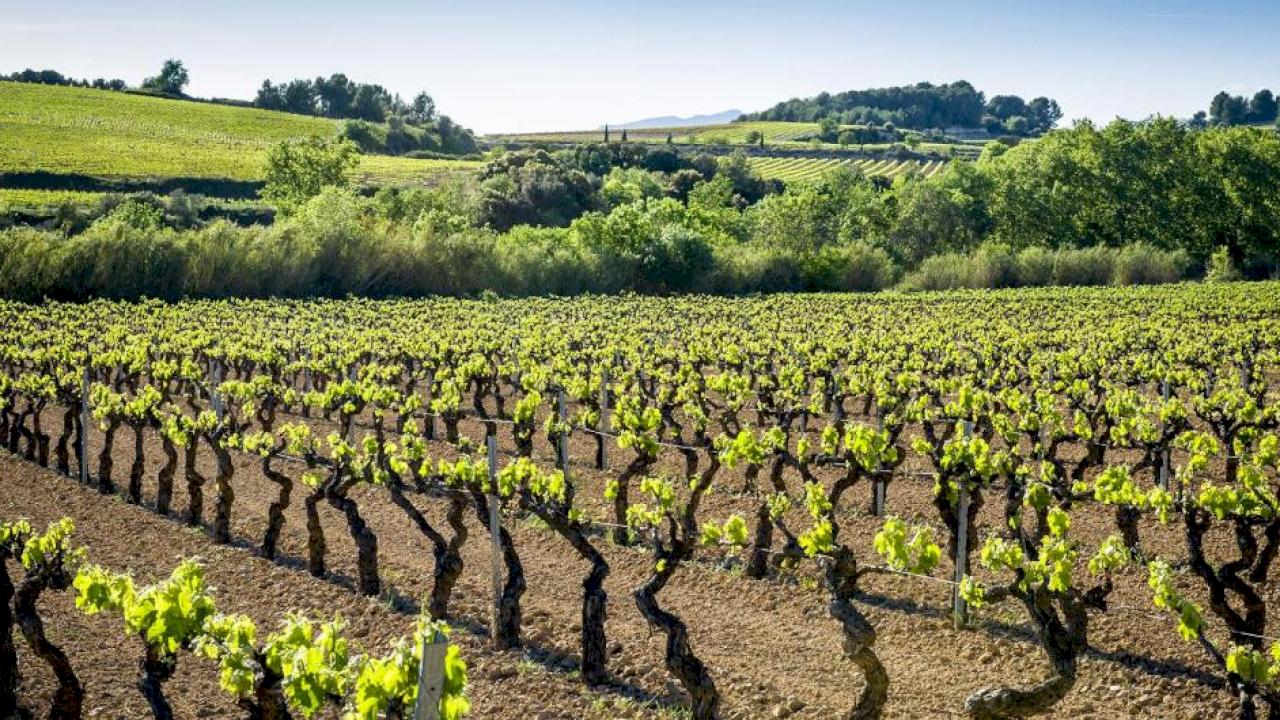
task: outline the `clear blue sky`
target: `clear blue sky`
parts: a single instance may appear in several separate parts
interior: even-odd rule
[[[865,1],[861,0],[664,0],[593,2],[582,0],[436,2],[400,0],[269,0],[192,3],[151,0],[3,0],[0,27],[0,71],[49,67],[74,76],[120,77],[135,84],[168,57],[182,58],[191,70],[193,95],[250,98],[264,77],[280,80],[342,71],[355,80],[377,82],[406,96],[426,88],[452,118],[481,132],[577,129],[659,115],[761,109],[786,98],[849,89],[916,82],[967,79],[989,95],[1007,93],[1055,96],[1069,118],[1138,118],[1157,113],[1185,116],[1203,108],[1218,89],[1250,94],[1262,86],[1280,90],[1280,3],[1275,0],[1082,0],[1051,2],[1032,0]]]

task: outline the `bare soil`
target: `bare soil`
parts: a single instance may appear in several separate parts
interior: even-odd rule
[[[163,456],[154,437],[148,438],[144,507],[132,506],[11,456],[0,457],[0,519],[29,518],[37,524],[70,515],[91,561],[152,579],[165,574],[185,556],[204,559],[222,611],[247,613],[267,630],[293,609],[323,618],[339,612],[351,620],[355,642],[370,652],[383,652],[392,640],[410,632],[418,600],[430,590],[432,561],[427,542],[379,488],[359,488],[353,496],[378,538],[380,567],[388,590],[380,600],[361,597],[354,589],[355,550],[341,515],[322,507],[331,576],[317,580],[305,572],[306,539],[301,487],[295,489],[276,563],[255,557],[276,487],[261,475],[255,457],[235,456],[233,545],[216,546],[203,529],[190,529],[145,507],[155,496],[154,474]],[[651,632],[631,597],[646,578],[652,562],[646,549],[615,547],[602,536],[595,541],[610,562],[608,635],[613,685],[587,689],[576,674],[582,581],[588,568],[559,536],[527,519],[508,518],[529,584],[523,599],[526,648],[495,653],[488,645],[490,558],[487,532],[469,517],[471,535],[463,550],[466,570],[454,593],[454,635],[469,665],[474,718],[593,718],[678,716],[682,693],[662,667],[663,635]],[[722,691],[726,718],[833,718],[848,712],[863,687],[860,673],[841,655],[839,626],[827,616],[825,593],[808,570],[762,582],[740,576],[741,561],[710,551],[679,571],[658,599],[689,625],[693,645]],[[971,629],[952,628],[949,584],[914,577],[875,574],[865,579],[862,606],[878,631],[876,649],[890,674],[889,718],[963,717],[964,698],[981,688],[1037,683],[1048,669],[1020,606],[1009,602],[976,611]],[[1234,704],[1199,648],[1180,641],[1173,620],[1152,608],[1144,571],[1133,568],[1119,577],[1111,612],[1091,615],[1090,644],[1075,687],[1057,709],[1055,718],[1231,718]],[[124,636],[118,618],[82,616],[69,593],[50,592],[41,603],[52,640],[67,650],[85,685],[90,717],[147,717],[146,705],[134,686],[141,641]],[[211,662],[186,654],[166,688],[178,717],[243,717],[220,688]],[[595,519],[610,521],[600,491],[630,458],[611,444],[609,472],[593,470],[594,441],[575,435],[570,468]],[[871,488],[860,485],[842,517],[843,538],[868,562],[877,563],[870,542],[882,521],[865,513]],[[902,479],[889,486],[890,513],[939,526],[927,482]],[[737,511],[751,520],[758,498],[737,492],[741,473],[723,473],[702,514],[713,520]],[[21,641],[24,704],[42,716],[53,685],[47,669],[32,663]],[[1073,514],[1072,534],[1089,549],[1115,530],[1109,513],[1095,509]],[[1142,526],[1146,550],[1175,560],[1183,555],[1178,527]],[[115,479],[122,485],[133,457],[131,433],[122,429],[115,442]],[[993,495],[982,510],[982,526],[998,526],[1003,499]],[[418,497],[414,500],[443,528],[443,500]],[[186,509],[180,469],[173,511]],[[206,485],[206,518],[211,518],[216,489]],[[212,477],[212,458],[202,450],[203,469]],[[550,460],[550,449],[539,439],[539,459]],[[102,436],[94,431],[90,446],[95,457]],[[803,510],[798,509],[791,527],[803,528]],[[662,466],[674,471],[681,466],[674,455]],[[432,451],[446,457],[453,451],[441,444]],[[934,574],[950,578],[949,561]],[[57,428],[52,414],[44,427]]]

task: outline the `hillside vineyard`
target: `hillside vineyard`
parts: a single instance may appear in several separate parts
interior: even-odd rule
[[[834,681],[854,686],[852,717],[877,717],[894,709],[896,683],[914,682],[877,654],[877,633],[859,593],[870,576],[892,574],[947,583],[952,598],[937,609],[970,626],[990,607],[1030,627],[1047,660],[1043,676],[1028,685],[973,688],[959,711],[981,719],[1047,712],[1070,700],[1093,623],[1126,610],[1158,616],[1188,662],[1214,678],[1223,703],[1241,703],[1241,715],[1280,711],[1280,657],[1272,648],[1273,564],[1280,547],[1280,404],[1280,284],[1258,283],[1123,289],[856,296],[781,295],[753,299],[602,297],[515,300],[90,302],[86,304],[0,304],[0,439],[11,453],[195,527],[207,523],[216,542],[249,541],[265,558],[278,556],[289,506],[305,505],[305,571],[324,577],[341,548],[354,547],[357,590],[375,597],[387,589],[370,512],[390,509],[432,549],[421,557],[433,617],[453,615],[468,521],[498,529],[491,637],[498,648],[522,644],[523,553],[547,552],[519,544],[504,524],[535,519],[583,569],[577,662],[584,682],[598,684],[610,674],[606,618],[618,604],[633,604],[666,642],[664,663],[696,719],[718,716],[726,689],[698,648],[711,642],[663,602],[663,588],[681,572],[705,563],[769,583],[792,583],[824,593],[830,631],[841,635],[843,656],[828,659]],[[651,559],[648,577],[628,595],[603,592],[613,546],[629,547]],[[272,488],[261,535],[236,538],[232,516],[249,512],[236,494],[251,482]],[[326,541],[321,516],[341,516],[351,542]],[[1133,653],[1159,654],[1163,642],[1131,635]]]

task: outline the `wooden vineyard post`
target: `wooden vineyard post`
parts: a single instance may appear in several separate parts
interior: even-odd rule
[[[356,423],[356,419],[353,415],[346,424],[345,433],[345,440],[349,445],[352,441]],[[347,378],[350,383],[355,383],[357,379],[357,368],[355,362],[348,369]]]
[[[1161,488],[1167,490],[1169,485],[1170,465],[1170,452],[1167,443],[1163,443],[1160,452],[1160,462],[1158,483]],[[1161,385],[1161,395],[1162,401],[1167,402],[1170,398],[1170,388],[1168,380],[1164,378]],[[1163,439],[1163,421],[1161,424],[1161,434]]]
[[[874,517],[884,517],[886,509],[885,505],[886,483],[883,475],[881,463],[877,462],[874,472],[873,481],[873,502],[872,506]],[[876,406],[877,434],[884,430],[884,418],[878,403]]]
[[[1038,456],[1041,461],[1045,461],[1048,455],[1048,443],[1051,438],[1046,437],[1045,426],[1044,422],[1041,422],[1038,432],[1039,448]],[[1056,378],[1054,366],[1051,365],[1046,372],[1046,377],[1049,393],[1053,394],[1053,388]]]
[[[559,423],[561,428],[558,434],[557,451],[560,469],[567,475],[569,464],[569,450],[568,446],[569,438],[567,419],[567,404],[564,390],[560,387],[557,391],[557,410]]]
[[[88,459],[89,451],[88,444],[89,425],[91,421],[90,402],[90,369],[86,363],[82,376],[79,437],[79,479],[84,484],[88,484],[89,480]]]
[[[435,393],[434,387],[435,369],[428,369],[426,377],[426,393],[425,436],[427,440],[435,440],[435,415],[431,408]]]
[[[429,633],[424,633],[418,682],[418,693],[413,720],[439,720],[439,706],[443,694],[444,674],[444,665],[447,648],[447,640],[439,630],[433,630]]]
[[[609,394],[610,378],[608,366],[602,368],[601,384],[599,398],[600,413],[599,424],[599,428],[605,428],[609,413]],[[604,469],[607,465],[607,455],[608,441],[600,443],[600,456],[597,465],[597,469]]]
[[[492,610],[492,636],[496,646],[500,642],[498,630],[501,613],[502,591],[504,570],[501,540],[501,518],[497,487],[498,465],[496,435],[490,434],[487,438],[489,491],[486,496],[489,519],[489,532],[491,540],[491,566],[493,601]]]
[[[303,369],[302,387],[304,394],[314,391],[314,380],[311,365],[311,354],[309,349],[303,351],[304,364]],[[305,418],[310,418],[310,405],[304,400],[301,407],[301,416]]]
[[[959,484],[957,502],[957,535],[954,579],[955,585],[953,591],[953,618],[955,627],[959,630],[968,624],[969,616],[967,604],[959,590],[965,574],[965,559],[967,555],[969,498],[968,489],[968,479],[964,477]],[[972,423],[966,420],[963,424],[963,436],[967,441],[972,434]]]
[[[223,376],[223,370],[220,362],[215,361],[212,370],[212,382],[209,393],[210,399],[217,421],[221,425],[224,415],[224,408],[218,389],[222,382]]]

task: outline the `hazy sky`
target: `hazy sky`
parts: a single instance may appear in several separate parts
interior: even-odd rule
[[[988,94],[1048,95],[1059,100],[1068,119],[1190,115],[1222,88],[1238,93],[1280,87],[1280,0],[1075,0],[1055,2],[1032,0],[789,0],[664,0],[593,2],[582,0],[437,2],[401,0],[276,0],[197,2],[130,0],[0,0],[0,71],[49,67],[77,77],[120,77],[135,84],[171,56],[187,62],[195,95],[251,98],[262,79],[284,80],[342,71],[357,81],[377,82],[407,97],[424,88],[452,118],[480,132],[578,129],[658,115],[763,109],[779,100],[829,91],[918,82],[966,79]]]

